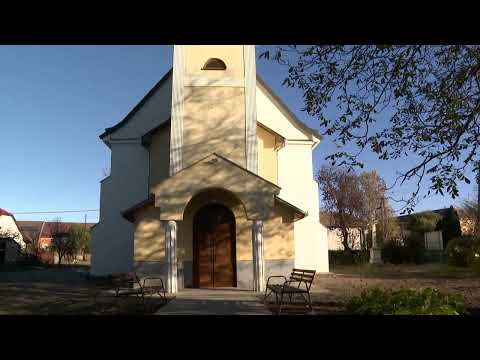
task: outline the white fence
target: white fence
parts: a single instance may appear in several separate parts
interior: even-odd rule
[[[425,244],[425,248],[428,250],[438,250],[442,251],[443,249],[443,242],[442,231],[435,231],[433,232],[426,232],[424,235]]]

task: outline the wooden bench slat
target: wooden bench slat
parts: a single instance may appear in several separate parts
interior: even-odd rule
[[[265,293],[264,302],[268,296],[267,291],[270,290],[270,294],[275,293],[277,297],[280,293],[281,296],[279,312],[280,314],[284,298],[283,294],[289,295],[291,302],[291,296],[294,294],[306,294],[308,297],[308,303],[311,311],[313,310],[310,297],[310,289],[314,280],[316,271],[315,270],[301,269],[294,268],[292,271],[288,280],[282,284],[269,284],[270,276],[267,282]],[[280,277],[278,276],[272,276],[275,277]],[[278,297],[277,300],[278,303]]]

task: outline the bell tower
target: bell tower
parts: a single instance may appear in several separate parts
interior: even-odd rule
[[[257,174],[256,112],[255,95],[256,84],[255,45],[174,45],[171,119],[170,164],[170,176],[206,156],[214,152]]]

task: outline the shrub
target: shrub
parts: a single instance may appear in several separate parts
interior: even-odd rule
[[[456,266],[469,266],[477,259],[476,254],[478,254],[478,241],[476,242],[472,236],[462,236],[449,240],[446,250],[449,264]]]
[[[462,299],[457,295],[443,294],[436,289],[428,288],[421,290],[407,289],[393,290],[383,290],[379,288],[373,288],[368,290],[364,290],[361,295],[351,298],[347,305],[347,310],[353,314],[362,315],[453,315],[468,314]]]
[[[357,264],[368,263],[370,255],[368,250],[352,250],[351,255],[344,250],[329,250],[329,263],[335,265],[350,265]]]
[[[403,261],[403,246],[397,241],[391,241],[383,244],[382,251],[382,260],[389,263],[396,264],[401,264]]]
[[[383,244],[382,251],[382,259],[386,262],[394,264],[410,263],[421,264],[425,262],[425,252],[422,235],[416,233],[412,233],[409,238],[405,239],[405,243],[403,245],[398,241],[390,241]]]
[[[423,233],[412,232],[410,236],[405,239],[404,252],[404,262],[409,263],[421,264],[425,262],[425,252],[424,237]]]

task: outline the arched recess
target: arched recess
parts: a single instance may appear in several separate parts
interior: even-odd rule
[[[224,61],[218,58],[212,58],[208,59],[202,68],[202,70],[226,70],[226,65]]]

